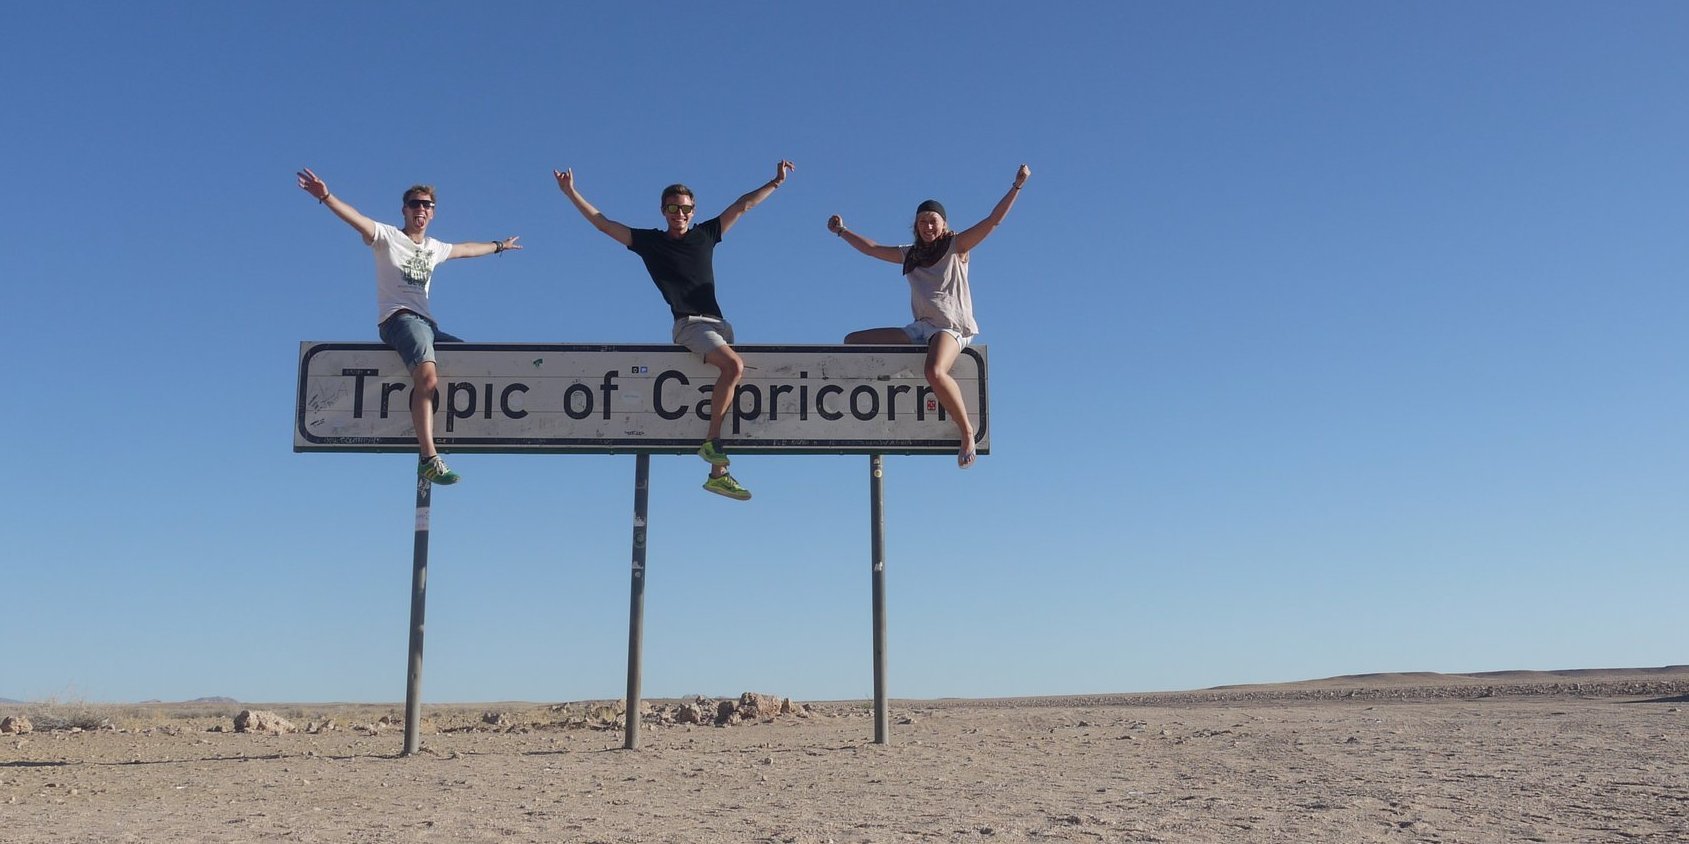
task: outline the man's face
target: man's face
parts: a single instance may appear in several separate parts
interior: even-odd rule
[[[420,192],[409,195],[404,202],[403,213],[407,224],[405,228],[419,231],[425,229],[434,216],[435,201],[432,195]]]
[[[694,197],[670,194],[662,198],[661,210],[671,233],[683,234],[690,228],[694,211]]]

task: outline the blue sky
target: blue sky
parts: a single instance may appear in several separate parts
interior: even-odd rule
[[[582,221],[551,180],[552,167],[573,167],[582,193],[616,220],[655,228],[659,187],[685,180],[710,214],[795,160],[787,186],[739,222],[716,255],[721,302],[742,343],[833,343],[851,330],[906,322],[907,294],[895,267],[860,256],[824,231],[830,213],[879,242],[904,242],[916,203],[938,197],[961,226],[985,216],[1024,161],[1034,174],[1005,224],[974,255],[975,308],[991,358],[992,453],[965,475],[942,457],[888,457],[889,692],[896,698],[1168,690],[1354,673],[1647,666],[1689,662],[1680,608],[1689,580],[1686,222],[1689,8],[1674,3],[906,4],[410,4],[34,4],[9,12],[1,299],[16,349],[6,383],[1,697],[117,701],[227,695],[250,701],[402,700],[408,612],[412,457],[291,453],[298,341],[374,339],[372,268],[357,235],[294,186],[305,165],[364,213],[393,223],[409,183],[439,186],[434,235],[451,242],[520,234],[524,252],[447,264],[435,279],[433,306],[446,330],[477,341],[667,342],[668,312],[635,258]],[[643,692],[650,697],[761,691],[819,700],[872,695],[866,457],[763,457],[734,463],[752,503],[707,496],[696,457],[654,458]],[[463,484],[435,494],[423,697],[430,702],[618,697],[625,675],[632,456],[462,455]]]

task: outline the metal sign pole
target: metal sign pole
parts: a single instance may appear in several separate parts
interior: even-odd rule
[[[422,669],[431,495],[431,481],[419,478],[416,483],[415,526],[413,549],[413,568],[405,720],[404,756],[416,753],[420,746],[420,690]]]
[[[870,456],[870,484],[872,583],[873,660],[875,707],[875,744],[888,744],[888,710],[885,656],[886,644],[884,515],[883,488],[883,455],[875,454]]]
[[[636,456],[636,465],[629,622],[624,749],[638,749],[643,613],[645,581],[647,525],[650,455],[642,452]]]

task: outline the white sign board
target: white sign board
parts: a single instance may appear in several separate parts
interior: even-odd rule
[[[621,452],[683,453],[695,449],[706,431],[717,370],[681,347],[666,345],[614,345],[447,343],[437,345],[439,384],[434,426],[436,443],[444,450],[463,452],[613,453]],[[748,366],[722,433],[728,449],[740,453],[956,453],[959,433],[932,393],[924,375],[925,348],[915,346],[746,346],[734,346]],[[293,450],[371,452],[407,451],[417,448],[408,409],[412,382],[396,352],[381,343],[302,342]],[[961,389],[976,432],[976,451],[990,453],[985,347],[965,348],[951,372]]]

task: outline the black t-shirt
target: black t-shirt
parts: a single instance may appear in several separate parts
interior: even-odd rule
[[[689,316],[704,316],[723,318],[715,294],[715,281],[713,271],[713,249],[722,239],[720,218],[716,217],[694,226],[679,240],[669,239],[665,231],[657,229],[633,229],[628,249],[639,255],[677,320]]]

